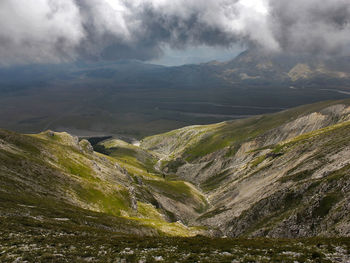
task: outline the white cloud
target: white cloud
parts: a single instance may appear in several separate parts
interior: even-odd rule
[[[349,50],[350,42],[350,4],[348,0],[325,0],[321,2],[313,0],[178,0],[0,0],[0,63],[5,64],[58,62],[77,59],[100,59],[132,58],[149,59],[159,55],[161,48],[165,45],[175,48],[185,48],[198,45],[215,47],[220,46],[229,47],[236,43],[243,43],[274,51],[317,52],[333,52]]]
[[[65,0],[57,0],[53,1],[41,0],[2,0],[0,3],[0,58],[2,63],[17,63],[34,62],[38,63],[50,61],[56,61],[75,58],[75,49],[84,37],[79,10],[73,1]]]

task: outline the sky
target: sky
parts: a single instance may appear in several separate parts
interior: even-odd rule
[[[163,53],[160,57],[146,61],[150,63],[168,66],[177,66],[187,64],[197,64],[204,63],[212,61],[216,61],[223,62],[228,61],[234,58],[246,49],[243,46],[237,45],[229,47],[216,46],[212,47],[208,46],[200,46],[193,46],[187,47],[183,49],[173,49],[168,46],[162,47]]]
[[[350,51],[350,0],[183,0],[0,0],[0,66],[7,66],[23,64],[64,63],[83,60],[92,61],[127,59],[136,59],[170,65],[176,65],[186,63],[199,63],[208,60],[223,60],[232,58],[242,50],[252,48],[261,50],[261,52],[333,55],[348,55]]]

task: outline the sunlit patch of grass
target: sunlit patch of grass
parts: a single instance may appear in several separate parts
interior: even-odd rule
[[[75,191],[79,199],[92,206],[98,207],[98,211],[117,216],[123,215],[122,214],[121,210],[126,212],[130,211],[130,198],[129,193],[126,189],[122,189],[109,190],[107,189],[101,190],[91,185],[92,186],[76,187]]]
[[[138,212],[141,216],[142,217],[154,220],[164,221],[164,218],[162,214],[151,204],[149,204],[141,202],[137,202]]]

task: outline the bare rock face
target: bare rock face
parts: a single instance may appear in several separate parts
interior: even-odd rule
[[[294,116],[288,112],[277,114],[269,127],[263,121],[265,117],[255,118],[255,122],[247,120],[249,131],[243,119],[241,126],[229,123],[214,127],[190,127],[162,135],[144,139],[143,147],[150,147],[166,160],[187,160],[178,165],[175,172],[181,178],[193,183],[204,192],[211,206],[196,219],[199,224],[220,230],[224,235],[234,237],[244,235],[278,237],[306,237],[318,235],[350,235],[350,210],[348,205],[350,198],[350,124],[350,107],[346,104],[335,104],[328,106],[324,106],[314,111],[296,111],[298,115]],[[214,140],[221,143],[217,138],[231,137],[230,132],[238,135],[223,147],[202,155],[203,149]],[[181,136],[185,136],[184,141],[187,147],[182,145],[177,148]],[[284,120],[277,125],[279,118]],[[166,142],[173,145],[165,147]],[[245,137],[245,133],[253,135]],[[213,144],[209,150],[216,147]],[[221,136],[223,129],[226,133]],[[191,154],[196,154],[195,159]]]
[[[136,211],[137,211],[138,207],[137,204],[137,200],[135,196],[135,188],[132,186],[128,188],[130,197],[131,204],[131,208]]]
[[[92,146],[88,140],[84,139],[79,142],[79,146],[81,147],[82,151],[86,152],[87,153],[91,154],[95,151],[94,150]]]
[[[62,144],[68,145],[73,147],[78,148],[79,146],[79,139],[77,136],[73,136],[65,132],[57,132],[50,130],[48,130],[39,134],[42,138],[47,138],[47,139],[56,141]]]
[[[54,137],[55,135],[55,134],[52,130],[48,130],[47,133],[48,136],[50,137]]]

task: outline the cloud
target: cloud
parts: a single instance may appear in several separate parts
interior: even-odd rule
[[[333,54],[348,54],[350,46],[350,2],[347,0],[325,0],[321,1],[315,0],[295,0],[291,1],[285,0],[270,0],[270,5],[271,13],[269,17],[274,36],[282,49],[291,52],[324,53]]]
[[[325,0],[321,2],[314,0],[187,0],[1,0],[0,5],[0,64],[42,63],[56,63],[80,59],[95,60],[130,58],[145,60],[156,58],[162,55],[162,47],[167,46],[176,49],[194,46],[229,47],[238,44],[257,47],[274,52],[309,52],[338,54],[350,51],[350,5],[348,0]]]
[[[84,37],[84,32],[79,10],[74,1],[64,0],[57,0],[53,1],[43,0],[2,0],[0,3],[0,60],[2,64],[31,63],[57,62],[74,59],[77,57],[76,49],[79,45]]]

